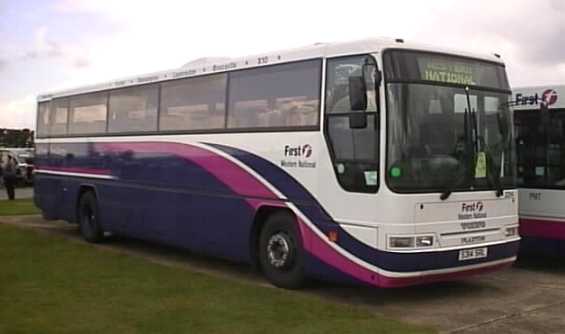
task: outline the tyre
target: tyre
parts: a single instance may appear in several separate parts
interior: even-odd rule
[[[81,234],[86,241],[94,243],[102,241],[103,237],[103,231],[99,222],[99,213],[97,199],[93,192],[89,191],[82,195],[79,202],[78,213],[78,220]]]
[[[305,281],[304,268],[304,253],[301,238],[295,218],[289,213],[281,212],[270,216],[267,220],[260,234],[259,243],[259,259],[262,271],[268,280],[274,285],[278,287],[290,289],[297,289],[303,286]]]

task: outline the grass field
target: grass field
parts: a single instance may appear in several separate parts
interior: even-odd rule
[[[0,224],[0,333],[268,333],[429,333],[434,331],[408,325],[376,315],[364,308],[334,303],[298,292],[258,286],[191,272],[184,269],[167,267],[146,261],[142,258],[114,253],[71,241],[62,237]]]
[[[39,214],[40,212],[38,208],[34,204],[32,199],[17,199],[12,201],[6,200],[0,200],[0,216],[26,215]]]

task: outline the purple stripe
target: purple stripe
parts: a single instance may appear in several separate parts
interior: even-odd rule
[[[493,271],[502,269],[511,265],[512,261],[506,263],[489,265],[486,263],[484,267],[472,269],[462,270],[449,273],[422,275],[410,277],[391,277],[377,273],[356,263],[342,255],[329,245],[330,241],[321,238],[309,227],[299,219],[301,232],[304,242],[304,248],[309,252],[327,264],[338,269],[362,282],[375,286],[385,288],[403,287],[407,286],[434,282],[454,280],[469,276]]]
[[[216,177],[237,193],[243,195],[277,199],[276,195],[253,176],[231,161],[210,151],[192,145],[184,144],[157,142],[151,142],[135,143],[126,142],[122,143],[96,143],[97,148],[107,152],[119,152],[132,151],[138,153],[151,153],[155,152],[175,154],[197,164]],[[326,263],[364,282],[374,285],[379,285],[378,281],[381,276],[372,271],[361,266],[344,257],[328,245],[326,240],[321,238],[303,222],[298,218],[299,225],[305,244],[305,249]],[[281,201],[274,202],[267,200],[247,199],[247,203],[255,209],[267,203],[285,206]]]
[[[365,283],[372,285],[380,285],[378,283],[380,275],[359,265],[343,256],[330,246],[328,244],[329,240],[323,240],[308,226],[300,219],[298,219],[299,224],[304,243],[304,247],[306,250],[325,263],[340,270],[345,273]]]
[[[211,151],[193,145],[164,142],[115,142],[113,143],[96,143],[96,148],[102,151],[121,153],[129,151],[136,153],[168,153],[188,160],[200,166],[222,182],[236,193],[246,197],[256,197],[246,199],[247,204],[256,209],[266,204],[278,206],[287,207],[286,203],[280,200],[270,189],[241,167],[233,162]],[[379,274],[356,263],[341,254],[329,245],[329,240],[318,235],[315,231],[315,227],[311,227],[299,219],[297,219],[303,240],[305,250],[312,254],[323,262],[361,281],[374,286],[390,287],[410,285],[432,280],[444,280],[468,274],[472,271],[462,271],[451,274],[433,275],[424,277],[402,278],[393,278]],[[489,270],[488,267],[480,271]]]

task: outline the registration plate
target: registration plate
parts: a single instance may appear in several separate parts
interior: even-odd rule
[[[459,255],[459,261],[463,261],[467,260],[478,259],[487,257],[488,253],[488,249],[487,247],[484,247],[480,248],[468,249],[460,250]]]

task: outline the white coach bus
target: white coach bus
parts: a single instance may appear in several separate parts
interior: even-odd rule
[[[514,89],[515,131],[517,146],[518,181],[520,204],[519,208],[520,224],[520,234],[524,239],[523,248],[525,252],[552,254],[565,254],[565,85],[518,88]]]
[[[400,40],[373,39],[355,42],[315,45],[299,49],[233,59],[203,59],[178,69],[43,95],[38,98],[36,178],[35,200],[46,218],[58,218],[79,224],[85,240],[99,242],[106,232],[165,243],[256,265],[274,285],[296,289],[308,278],[355,282],[386,288],[453,279],[507,267],[515,260],[519,241],[511,114],[507,106],[511,94],[503,62],[497,55],[476,55],[404,43]]]

